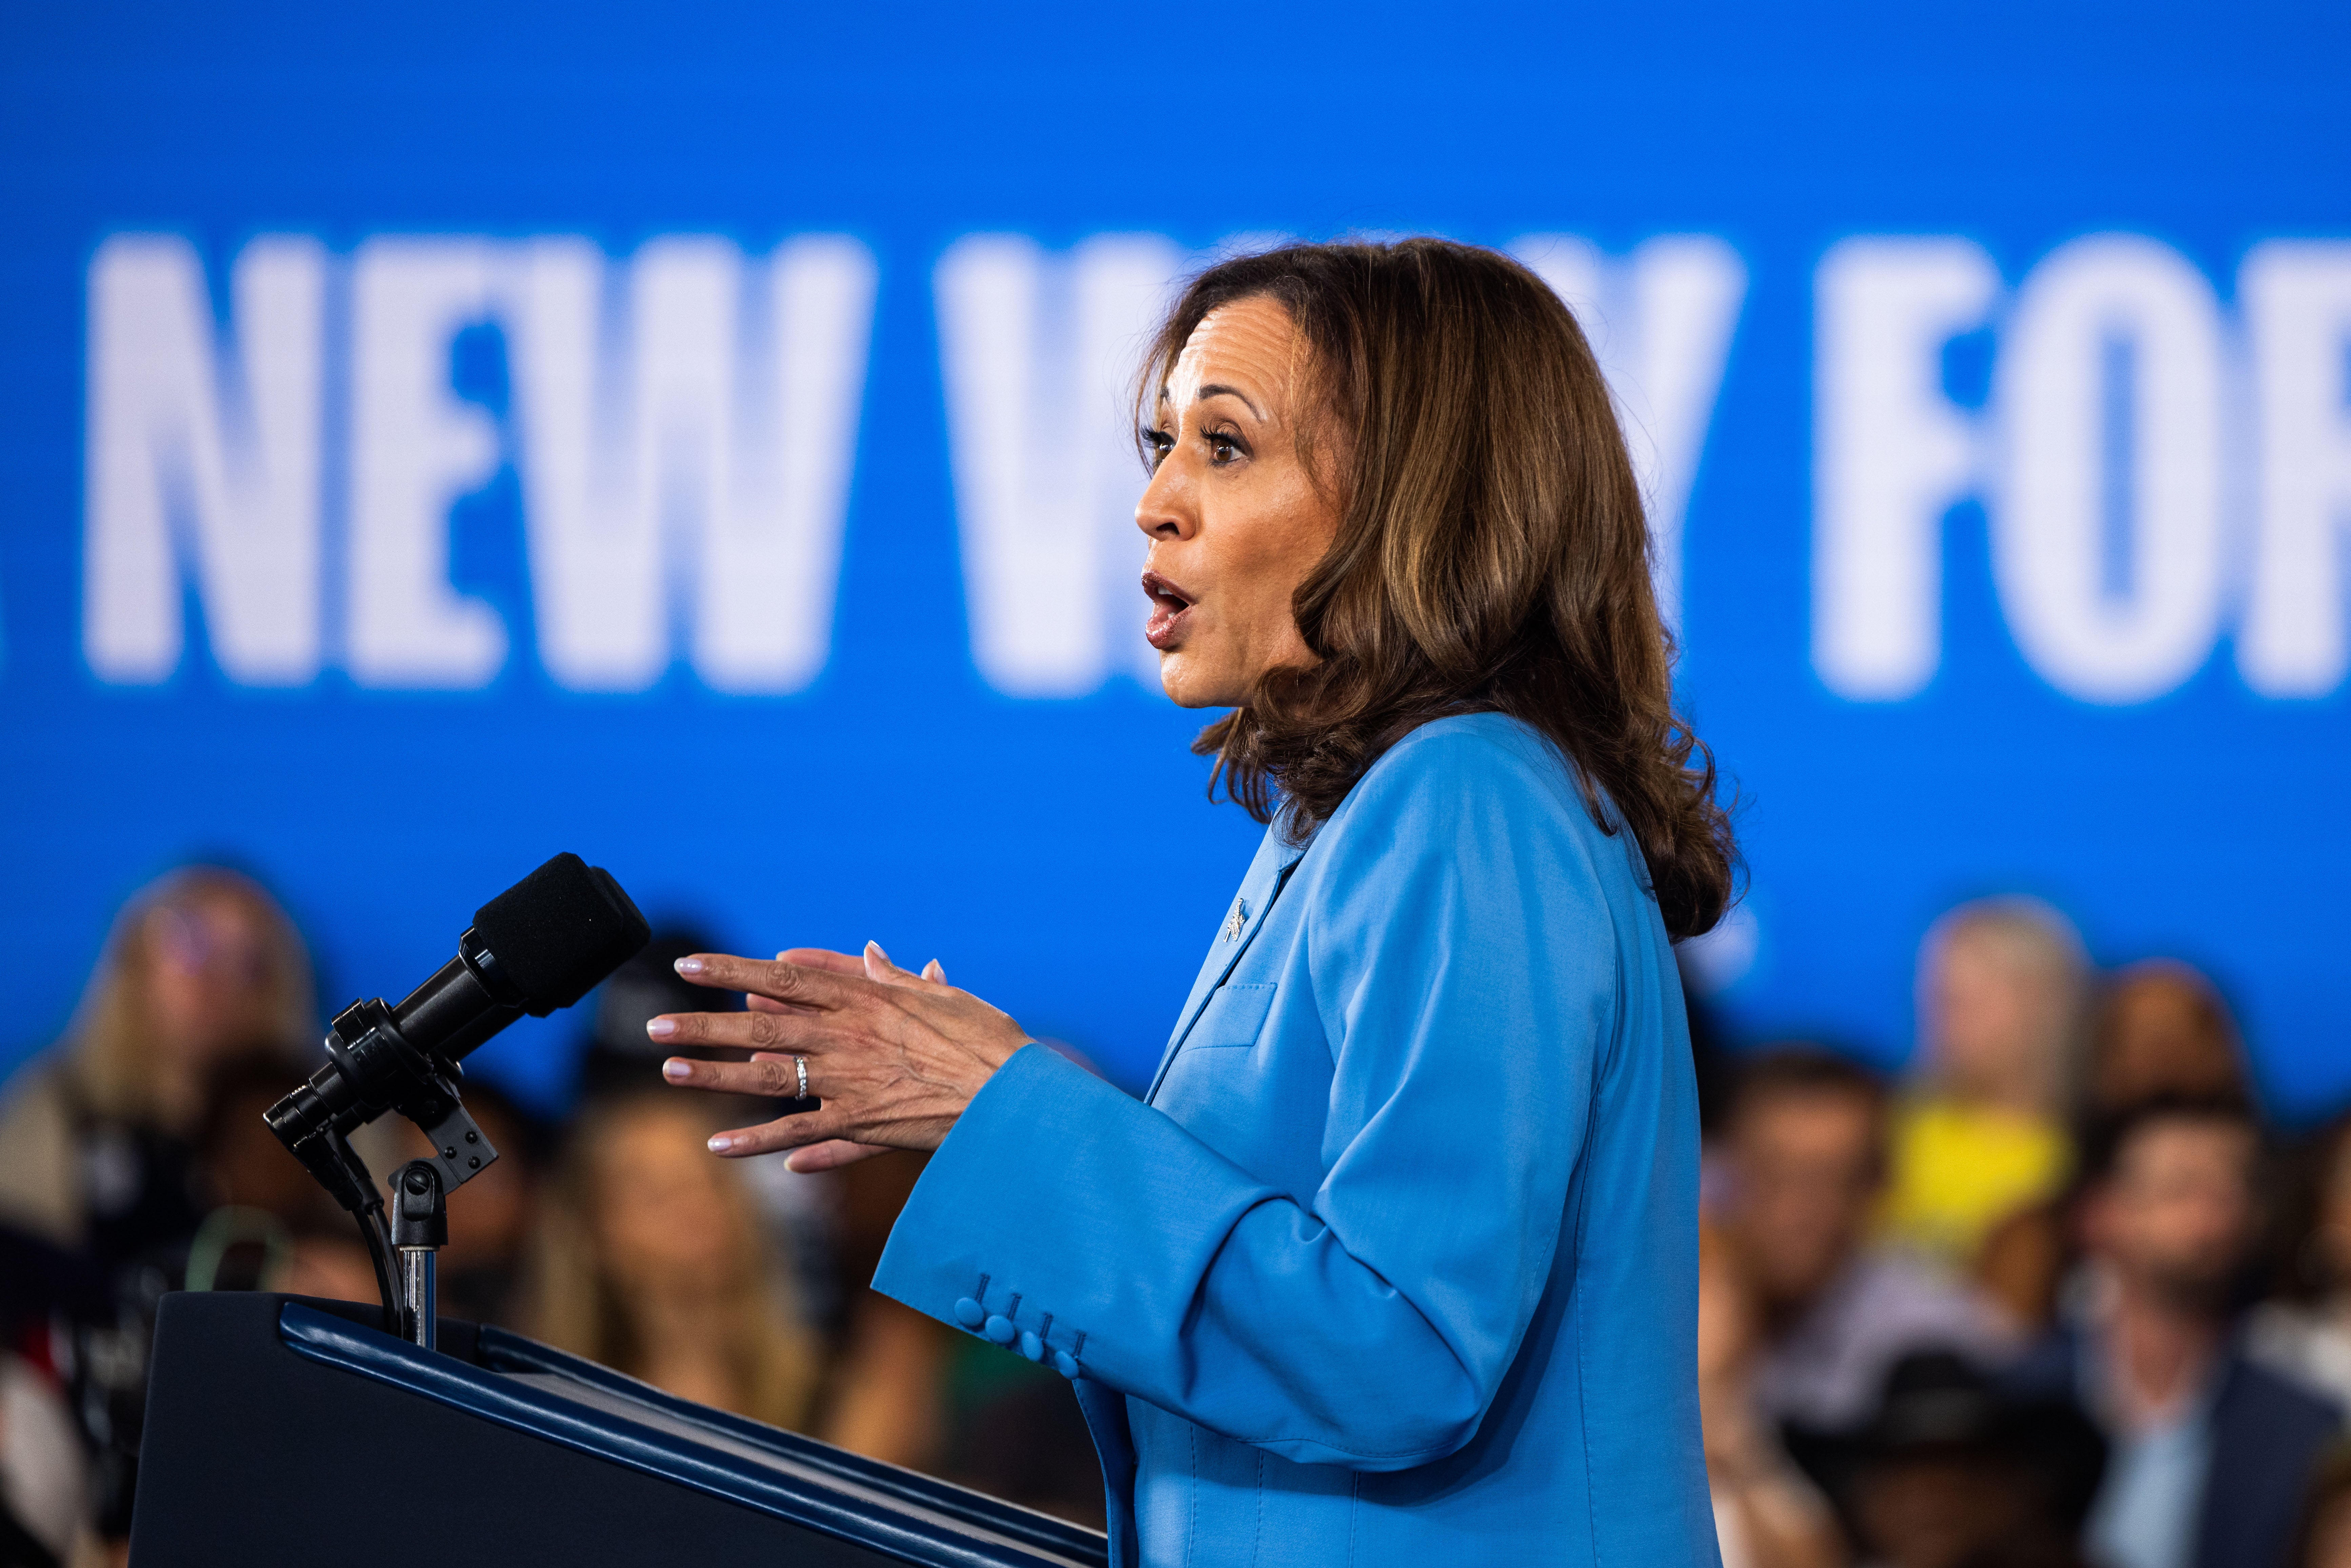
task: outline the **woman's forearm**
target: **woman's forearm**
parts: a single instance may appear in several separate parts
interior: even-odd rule
[[[1559,1213],[1516,1217],[1499,1188],[1487,1204],[1460,1204],[1423,1167],[1413,1176],[1425,1224],[1465,1235],[1492,1277],[1434,1283],[1353,1254],[1333,1225],[1226,1160],[1173,1121],[1038,1047],[1016,1056],[987,1087],[932,1162],[892,1238],[874,1287],[927,1312],[1054,1362],[1063,1355],[1086,1376],[1292,1460],[1371,1470],[1401,1469],[1445,1456],[1473,1436],[1518,1344],[1547,1271]]]

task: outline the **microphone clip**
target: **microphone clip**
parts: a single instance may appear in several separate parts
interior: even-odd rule
[[[358,1001],[334,1019],[324,1045],[348,1082],[360,1085],[360,1121],[371,1120],[389,1110],[413,1122],[432,1144],[427,1161],[436,1168],[443,1195],[455,1190],[498,1157],[495,1147],[463,1107],[458,1083],[464,1073],[460,1064],[418,1050],[402,1033],[392,1011],[380,998]]]
[[[376,1269],[388,1329],[430,1349],[434,1320],[433,1252],[445,1239],[445,1197],[496,1160],[498,1153],[463,1106],[458,1085],[463,1071],[456,1062],[418,1049],[401,1030],[392,1012],[379,998],[356,1002],[335,1019],[323,1042],[330,1062],[269,1110],[266,1120],[276,1134],[341,1207],[356,1217]],[[387,1112],[396,1112],[418,1126],[432,1143],[431,1153],[395,1172],[395,1239],[385,1236],[384,1198],[348,1135]],[[428,1212],[414,1213],[422,1197]]]

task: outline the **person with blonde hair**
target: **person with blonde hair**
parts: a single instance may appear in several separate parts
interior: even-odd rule
[[[654,1093],[631,1092],[590,1108],[574,1129],[541,1209],[530,1267],[529,1332],[540,1340],[641,1379],[672,1394],[786,1428],[807,1425],[820,1366],[814,1333],[802,1318],[788,1272],[774,1256],[740,1170],[705,1158],[703,1145],[716,1123],[697,1108]]]
[[[74,1386],[53,1389],[81,1421],[89,1466],[68,1506],[83,1544],[127,1538],[136,1475],[149,1308],[157,1283],[177,1283],[206,1208],[192,1146],[204,1124],[214,1086],[234,1063],[264,1058],[283,1061],[287,1084],[296,1082],[317,1021],[309,963],[303,943],[279,904],[250,877],[214,865],[185,866],[144,887],[123,906],[65,1039],[16,1072],[0,1093],[0,1243],[27,1260],[16,1301],[28,1322],[72,1326]]]
[[[19,1070],[0,1095],[0,1222],[69,1250],[87,1251],[141,1208],[164,1203],[176,1178],[172,1151],[194,1134],[204,1115],[208,1082],[227,1061],[245,1054],[281,1054],[296,1073],[318,1025],[308,951],[287,915],[266,890],[242,873],[197,864],[173,872],[136,893],[120,914],[67,1036],[57,1048]]]
[[[1888,1239],[1941,1265],[1964,1272],[2001,1220],[2055,1194],[2069,1175],[2072,1155],[2066,1126],[2088,974],[2080,938],[2061,913],[2036,899],[2004,896],[1962,904],[1935,922],[1920,949],[1917,988],[1919,1043],[1912,1071],[1916,1088],[1897,1115],[1884,1226]]]

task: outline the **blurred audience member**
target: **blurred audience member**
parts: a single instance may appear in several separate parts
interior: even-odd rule
[[[212,1204],[260,1211],[294,1227],[321,1214],[349,1220],[307,1168],[285,1147],[266,1124],[264,1113],[301,1080],[301,1069],[265,1053],[236,1053],[211,1075],[204,1114],[197,1128],[193,1147],[201,1193]]]
[[[276,1137],[264,1120],[265,1112],[299,1081],[300,1069],[273,1053],[233,1055],[212,1078],[208,1105],[193,1147],[199,1193],[211,1205],[190,1246],[183,1283],[191,1290],[257,1289],[363,1301],[380,1299],[371,1260],[350,1219]]]
[[[160,1243],[184,1243],[199,1218],[189,1191],[186,1145],[203,1114],[207,1081],[226,1057],[256,1042],[272,1042],[294,1064],[312,1036],[315,1012],[307,953],[286,915],[261,887],[241,874],[212,866],[174,872],[134,896],[120,918],[65,1043],[16,1073],[0,1102],[0,1221],[74,1249],[121,1260]]]
[[[315,1014],[307,953],[282,909],[247,876],[201,865],[173,873],[134,895],[120,915],[66,1040],[17,1072],[0,1094],[0,1242],[17,1236],[68,1263],[40,1271],[56,1291],[47,1301],[17,1300],[14,1309],[46,1324],[69,1352],[42,1364],[57,1379],[81,1428],[89,1461],[88,1521],[101,1539],[118,1542],[129,1532],[155,1302],[179,1282],[206,1205],[195,1179],[190,1145],[204,1121],[207,1086],[227,1061],[256,1051],[277,1060],[291,1082],[312,1034]]]
[[[822,1437],[857,1453],[934,1473],[953,1467],[947,1438],[947,1383],[951,1357],[965,1336],[871,1289],[871,1282],[892,1228],[926,1164],[928,1155],[904,1151],[872,1158],[831,1174],[836,1203],[836,1266],[842,1303],[838,1353],[829,1382]]]
[[[81,1435],[53,1382],[16,1354],[0,1349],[0,1565],[61,1563],[68,1560],[84,1523],[88,1484]]]
[[[1866,1246],[1885,1183],[1888,1111],[1886,1091],[1873,1073],[1815,1047],[1784,1047],[1760,1053],[1746,1064],[1728,1106],[1719,1153],[1721,1196],[1717,1219],[1755,1311],[1760,1336],[1753,1374],[1754,1400],[1767,1419],[1824,1430],[1850,1429],[1867,1418],[1892,1364],[1907,1351],[1956,1347],[1989,1358],[2007,1348],[2001,1323],[1987,1309],[1909,1258]]]
[[[2080,1318],[2057,1333],[2019,1371],[2020,1385],[2050,1395],[2074,1393],[2107,1437],[2111,1457],[2088,1523],[2091,1554],[2110,1568],[2276,1568],[2285,1563],[2312,1464],[2339,1429],[2341,1416],[2331,1403],[2245,1358],[2233,1344],[2231,1303],[2251,1256],[2259,1218],[2260,1134],[2249,1113],[2234,1102],[2162,1099],[2121,1113],[2086,1142],[2079,1216],[2090,1285]]]
[[[740,1061],[749,1053],[720,1048],[674,1047],[652,1040],[645,1023],[663,1013],[740,1009],[743,998],[693,985],[676,975],[674,960],[692,954],[732,950],[727,944],[692,925],[664,924],[644,946],[594,992],[592,1021],[580,1061],[579,1091],[589,1098],[662,1085],[660,1062],[679,1052]],[[840,1184],[828,1173],[802,1176],[788,1171],[779,1158],[741,1164],[776,1249],[792,1271],[802,1313],[830,1334],[838,1332],[843,1303],[832,1254]],[[745,1100],[737,1124],[766,1120],[779,1113],[779,1102]],[[735,1113],[715,1107],[712,1114],[728,1121]]]
[[[1771,1427],[1755,1408],[1750,1377],[1757,1347],[1754,1314],[1742,1281],[1726,1246],[1711,1229],[1701,1233],[1698,1322],[1698,1375],[1707,1469],[1723,1568],[1839,1568],[1846,1561],[1843,1543],[1824,1500],[1790,1460]]]
[[[2351,1117],[2331,1124],[2310,1140],[2289,1207],[2278,1295],[2254,1311],[2248,1325],[2248,1349],[2259,1360],[2323,1391],[2351,1411]]]
[[[2081,1121],[2094,1124],[2148,1101],[2168,1096],[2196,1099],[2252,1097],[2239,1032],[2217,989],[2197,970],[2175,960],[2155,959],[2124,967],[2102,988],[2092,1022]],[[2021,1208],[1993,1228],[1978,1252],[1973,1271],[1980,1288],[2020,1324],[2038,1332],[2053,1324],[2062,1284],[2079,1260],[2065,1194]]]
[[[1935,924],[1921,948],[1917,981],[1918,1050],[1914,1064],[1917,1090],[1898,1116],[1885,1223],[1889,1239],[1958,1272],[1970,1267],[1988,1235],[2004,1218],[2055,1194],[2068,1174],[2070,1155],[2065,1126],[2074,1042],[2083,1008],[2085,964],[2078,936],[2058,913],[2036,900],[2003,897],[1961,905]]]
[[[704,1142],[715,1127],[704,1106],[657,1089],[612,1098],[582,1114],[541,1210],[532,1274],[528,1332],[554,1346],[590,1357],[678,1396],[787,1428],[805,1426],[819,1372],[816,1347],[736,1166],[709,1156]]]
[[[2099,1479],[2105,1445],[2069,1398],[2013,1398],[1988,1373],[1960,1356],[1936,1351],[1906,1357],[1893,1368],[1876,1414],[1835,1463],[1842,1501],[1866,1563],[1881,1568],[2070,1568],[2084,1562],[2078,1542],[2081,1522]]]
[[[780,1157],[730,1165],[726,1179],[742,1183],[755,1202],[768,1242],[788,1269],[799,1319],[815,1339],[834,1347],[810,1413],[819,1436],[860,1454],[934,1473],[947,1466],[946,1383],[950,1353],[961,1335],[868,1288],[888,1234],[923,1168],[925,1155],[899,1152],[835,1171],[801,1176],[786,1169]],[[657,1014],[739,1007],[742,999],[686,983],[674,970],[675,958],[726,946],[695,925],[671,924],[656,931],[645,948],[601,986],[580,1073],[587,1095],[625,1094],[662,1084],[658,1064],[678,1049],[650,1040],[643,1025]],[[784,1102],[745,1101],[710,1109],[710,1114],[732,1125],[764,1120],[781,1113]]]
[[[2293,1568],[2351,1568],[2351,1445],[2338,1444],[2319,1465],[2310,1486],[2295,1549],[2290,1560]]]
[[[2252,1099],[2252,1088],[2235,1021],[2215,987],[2201,972],[2178,960],[2157,958],[2131,965],[2116,973],[2102,988],[2092,1023],[2085,1098],[2090,1117],[2109,1115],[2160,1096]]]

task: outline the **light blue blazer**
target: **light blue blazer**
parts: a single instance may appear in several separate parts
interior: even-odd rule
[[[1471,1563],[1706,1566],[1719,1562],[1703,1468],[1695,1381],[1698,1142],[1694,1077],[1675,960],[1635,843],[1594,825],[1555,749],[1515,720],[1480,714],[1426,724],[1383,756],[1301,852],[1270,831],[1214,943],[1146,1098],[1139,1103],[1038,1045],[1026,1046],[987,1082],[935,1155],[895,1227],[874,1286],[919,1310],[1008,1344],[1072,1376],[1104,1466],[1114,1564],[1426,1568]]]

